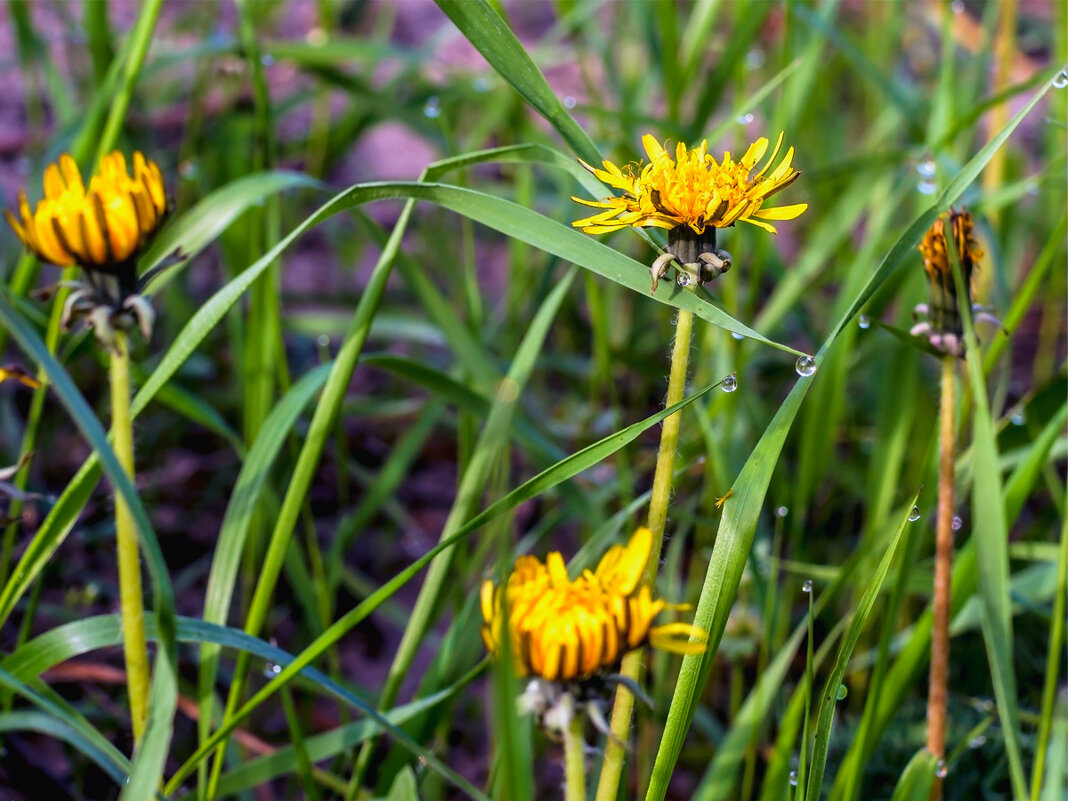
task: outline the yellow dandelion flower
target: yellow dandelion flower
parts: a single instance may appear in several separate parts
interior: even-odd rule
[[[930,303],[917,306],[914,312],[919,316],[925,316],[926,320],[913,327],[912,334],[919,336],[925,336],[936,349],[955,356],[962,356],[964,352],[962,322],[956,284],[953,275],[949,248],[952,247],[961,268],[965,286],[968,292],[967,304],[971,307],[972,277],[983,255],[973,234],[974,222],[967,210],[958,211],[951,208],[949,212],[939,217],[926,232],[918,247],[921,253],[930,291]],[[999,321],[985,310],[978,310],[975,319],[1000,325]],[[948,236],[946,228],[947,220],[949,224]]]
[[[78,265],[85,269],[116,275],[134,258],[159,227],[167,211],[167,201],[162,176],[157,165],[136,151],[133,158],[133,176],[129,174],[125,156],[116,150],[102,158],[98,172],[92,176],[87,190],[77,165],[70,155],[63,154],[58,162],[47,166],[44,175],[44,197],[32,211],[23,190],[19,192],[19,217],[5,209],[5,217],[24,244],[39,257],[58,266]]]
[[[589,234],[609,233],[628,227],[656,227],[669,229],[668,252],[653,265],[653,290],[671,263],[694,283],[705,283],[730,269],[730,255],[716,249],[715,230],[746,222],[776,234],[776,229],[769,221],[792,220],[808,209],[805,203],[765,208],[763,203],[795,181],[801,173],[793,167],[794,148],[790,147],[780,162],[774,167],[784,141],[781,132],[774,148],[762,167],[756,168],[768,151],[769,139],[762,137],[751,144],[740,160],[735,161],[729,151],[718,161],[708,152],[706,139],[694,150],[680,142],[676,145],[674,158],[648,133],[642,139],[650,163],[622,168],[605,160],[602,170],[580,162],[600,180],[624,194],[594,201],[573,197],[574,202],[601,210],[596,214],[571,223]]]
[[[575,581],[570,579],[561,553],[551,552],[544,563],[534,556],[519,557],[503,589],[487,579],[481,588],[482,635],[489,653],[499,656],[504,636],[508,635],[520,674],[540,677],[549,681],[579,681],[614,666],[624,654],[649,642],[655,647],[678,653],[699,653],[705,649],[706,633],[689,623],[671,623],[654,627],[653,618],[672,606],[662,599],[653,598],[649,586],[639,586],[652,545],[652,534],[646,527],[637,530],[626,546],[615,545],[602,558],[595,571],[586,570]],[[506,604],[508,612],[507,620],[503,619]]]
[[[791,146],[777,167],[771,168],[781,149],[783,138],[781,133],[774,149],[762,168],[754,170],[767,151],[769,140],[763,137],[752,143],[738,162],[727,151],[719,162],[708,153],[706,139],[692,151],[683,143],[676,144],[675,159],[648,133],[642,140],[650,162],[637,173],[629,165],[625,171],[605,160],[603,170],[581,163],[601,181],[625,192],[622,196],[596,201],[571,198],[580,204],[605,210],[571,224],[591,234],[607,233],[627,227],[657,227],[669,229],[684,225],[700,236],[707,227],[723,228],[732,226],[737,222],[748,222],[775,234],[776,228],[765,220],[793,220],[807,209],[807,203],[763,209],[764,202],[796,180],[800,172],[792,168],[794,150]]]

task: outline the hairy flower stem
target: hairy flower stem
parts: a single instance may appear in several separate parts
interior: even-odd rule
[[[586,776],[584,730],[584,716],[575,711],[564,734],[565,762],[565,795],[566,801],[586,801]]]
[[[652,585],[657,574],[671,492],[671,486],[680,427],[681,411],[664,419],[655,470],[647,524],[653,534],[652,545],[643,580],[645,584]],[[625,755],[625,748],[634,702],[634,695],[621,683],[616,692],[610,724],[613,736],[607,742],[595,799],[599,801],[616,801]],[[682,400],[685,392],[693,317],[691,311],[679,310],[677,320],[665,406],[670,406]],[[640,673],[644,648],[629,652],[622,660],[620,674],[637,682]]]
[[[955,422],[955,358],[949,355],[942,357],[942,368],[940,414],[940,451],[935,566],[933,596],[933,620],[927,716],[927,749],[938,759],[944,759],[947,721],[947,685],[949,665],[949,628],[951,612],[951,575],[953,536]],[[931,801],[938,801],[942,794],[942,779],[936,775],[930,797]]]
[[[149,671],[146,641],[140,562],[136,526],[130,508],[117,491],[114,497],[122,626],[128,691],[135,744],[139,741],[147,718],[149,687]],[[130,409],[129,347],[125,332],[117,329],[110,361],[110,372],[113,446],[118,460],[132,482],[134,475],[132,421]]]

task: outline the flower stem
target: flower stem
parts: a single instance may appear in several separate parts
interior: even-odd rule
[[[933,621],[927,717],[927,748],[937,759],[944,759],[946,738],[949,655],[949,628],[951,612],[951,573],[953,542],[952,524],[954,500],[955,402],[955,358],[945,355],[942,360],[940,415],[940,453],[935,565],[933,597]],[[941,799],[942,779],[936,775],[931,794],[931,801]]]
[[[586,801],[586,783],[584,729],[584,716],[575,710],[564,734],[565,760],[565,795],[566,801]]]
[[[141,575],[136,526],[130,509],[119,493],[115,493],[115,513],[122,626],[128,690],[135,743],[140,740],[147,716],[149,688],[149,672],[145,630]],[[130,409],[129,349],[125,331],[116,331],[110,366],[113,445],[117,458],[131,480],[134,476],[132,421]]]
[[[656,578],[671,492],[671,486],[680,427],[680,411],[664,420],[654,476],[647,524],[652,533],[652,546],[642,581],[650,586]],[[612,736],[607,742],[595,801],[612,801],[616,800],[625,754],[625,744],[629,729],[635,696],[621,683],[616,692],[610,724]],[[670,406],[682,400],[685,390],[693,317],[691,312],[679,309],[672,353],[668,389],[665,405]],[[637,682],[641,670],[643,651],[639,649],[628,653],[622,660],[620,674]]]

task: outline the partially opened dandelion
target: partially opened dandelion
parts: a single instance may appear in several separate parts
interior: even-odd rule
[[[639,528],[625,546],[615,545],[606,552],[595,569],[570,579],[561,553],[551,552],[544,563],[535,556],[520,556],[503,586],[488,580],[481,587],[482,637],[491,655],[500,656],[507,637],[517,673],[532,678],[522,699],[525,711],[536,713],[546,731],[574,737],[576,724],[580,739],[582,718],[576,715],[580,704],[597,727],[608,733],[599,703],[605,700],[605,691],[612,681],[625,681],[613,673],[623,655],[649,642],[655,648],[682,654],[703,652],[706,640],[705,632],[689,623],[673,622],[653,626],[655,618],[665,610],[683,608],[656,597],[642,579],[653,543],[653,534],[648,528]]]
[[[776,229],[769,221],[792,220],[807,210],[807,203],[765,208],[763,203],[795,181],[801,173],[792,167],[794,151],[791,146],[779,164],[772,169],[784,142],[781,132],[774,148],[761,169],[755,169],[767,152],[769,140],[763,137],[752,143],[740,160],[734,161],[729,151],[718,161],[707,152],[707,140],[691,151],[681,142],[676,145],[674,158],[648,133],[642,140],[650,162],[644,166],[628,165],[622,169],[611,162],[603,161],[604,170],[581,163],[604,183],[623,191],[624,195],[593,201],[572,197],[574,201],[603,211],[572,223],[589,234],[608,233],[628,227],[656,227],[668,229],[668,249],[651,266],[653,292],[671,265],[675,267],[681,284],[704,284],[730,269],[731,255],[716,248],[716,229],[734,226],[738,222],[747,222],[775,234]]]
[[[116,151],[104,156],[87,189],[76,162],[67,153],[44,171],[44,198],[32,210],[24,191],[19,191],[19,217],[5,209],[5,218],[25,245],[39,257],[60,267],[79,266],[84,271],[86,283],[75,288],[66,301],[62,321],[65,329],[74,317],[86,316],[102,340],[110,344],[111,330],[137,324],[147,339],[151,332],[153,314],[149,303],[138,294],[137,258],[158,229],[167,211],[166,193],[159,167],[139,152],[134,153],[132,177],[123,153]]]

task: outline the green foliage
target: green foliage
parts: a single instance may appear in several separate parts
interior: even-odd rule
[[[134,350],[137,481],[124,476],[106,435],[106,355],[84,334],[59,330],[66,287],[46,301],[29,293],[61,275],[0,239],[0,364],[20,363],[46,381],[37,392],[8,381],[0,389],[0,468],[35,455],[1,490],[0,621],[0,784],[16,784],[21,750],[55,739],[71,770],[57,780],[71,796],[132,798],[379,798],[397,800],[559,798],[561,752],[513,704],[525,680],[489,668],[478,631],[481,582],[506,575],[517,554],[560,549],[581,570],[645,520],[659,424],[678,411],[683,425],[658,590],[710,633],[707,652],[682,658],[647,653],[649,709],[639,704],[620,799],[924,799],[942,767],[945,799],[1061,799],[1065,777],[1066,396],[1066,105],[1057,75],[1068,58],[1068,9],[1020,4],[1009,70],[994,44],[1005,4],[845,4],[826,2],[556,3],[238,3],[232,20],[212,4],[142,3],[134,19],[101,0],[79,15],[10,0],[11,75],[19,77],[31,201],[46,163],[69,150],[83,167],[115,146],[157,159],[176,202],[168,223],[139,258],[158,317],[154,339]],[[578,163],[640,159],[642,134],[738,152],[783,128],[803,175],[776,200],[810,206],[773,236],[747,225],[719,232],[733,269],[693,293],[665,278],[651,295],[649,267],[667,237],[655,228],[591,238],[569,224],[586,212],[569,197],[599,198],[611,192]],[[927,299],[917,242],[949,205],[972,209],[984,251],[974,288],[1005,330],[966,317],[967,356],[960,362],[949,740],[945,766],[923,748],[937,466],[937,362],[928,343],[909,334],[912,306]],[[117,666],[122,626],[114,614],[112,492],[134,511],[152,595],[146,617],[154,658],[149,728],[131,754],[124,688],[63,672]],[[662,409],[674,313],[695,314],[690,388],[680,405]],[[598,774],[605,735],[588,725],[590,778]],[[794,359],[813,353],[816,373],[799,377]]]

